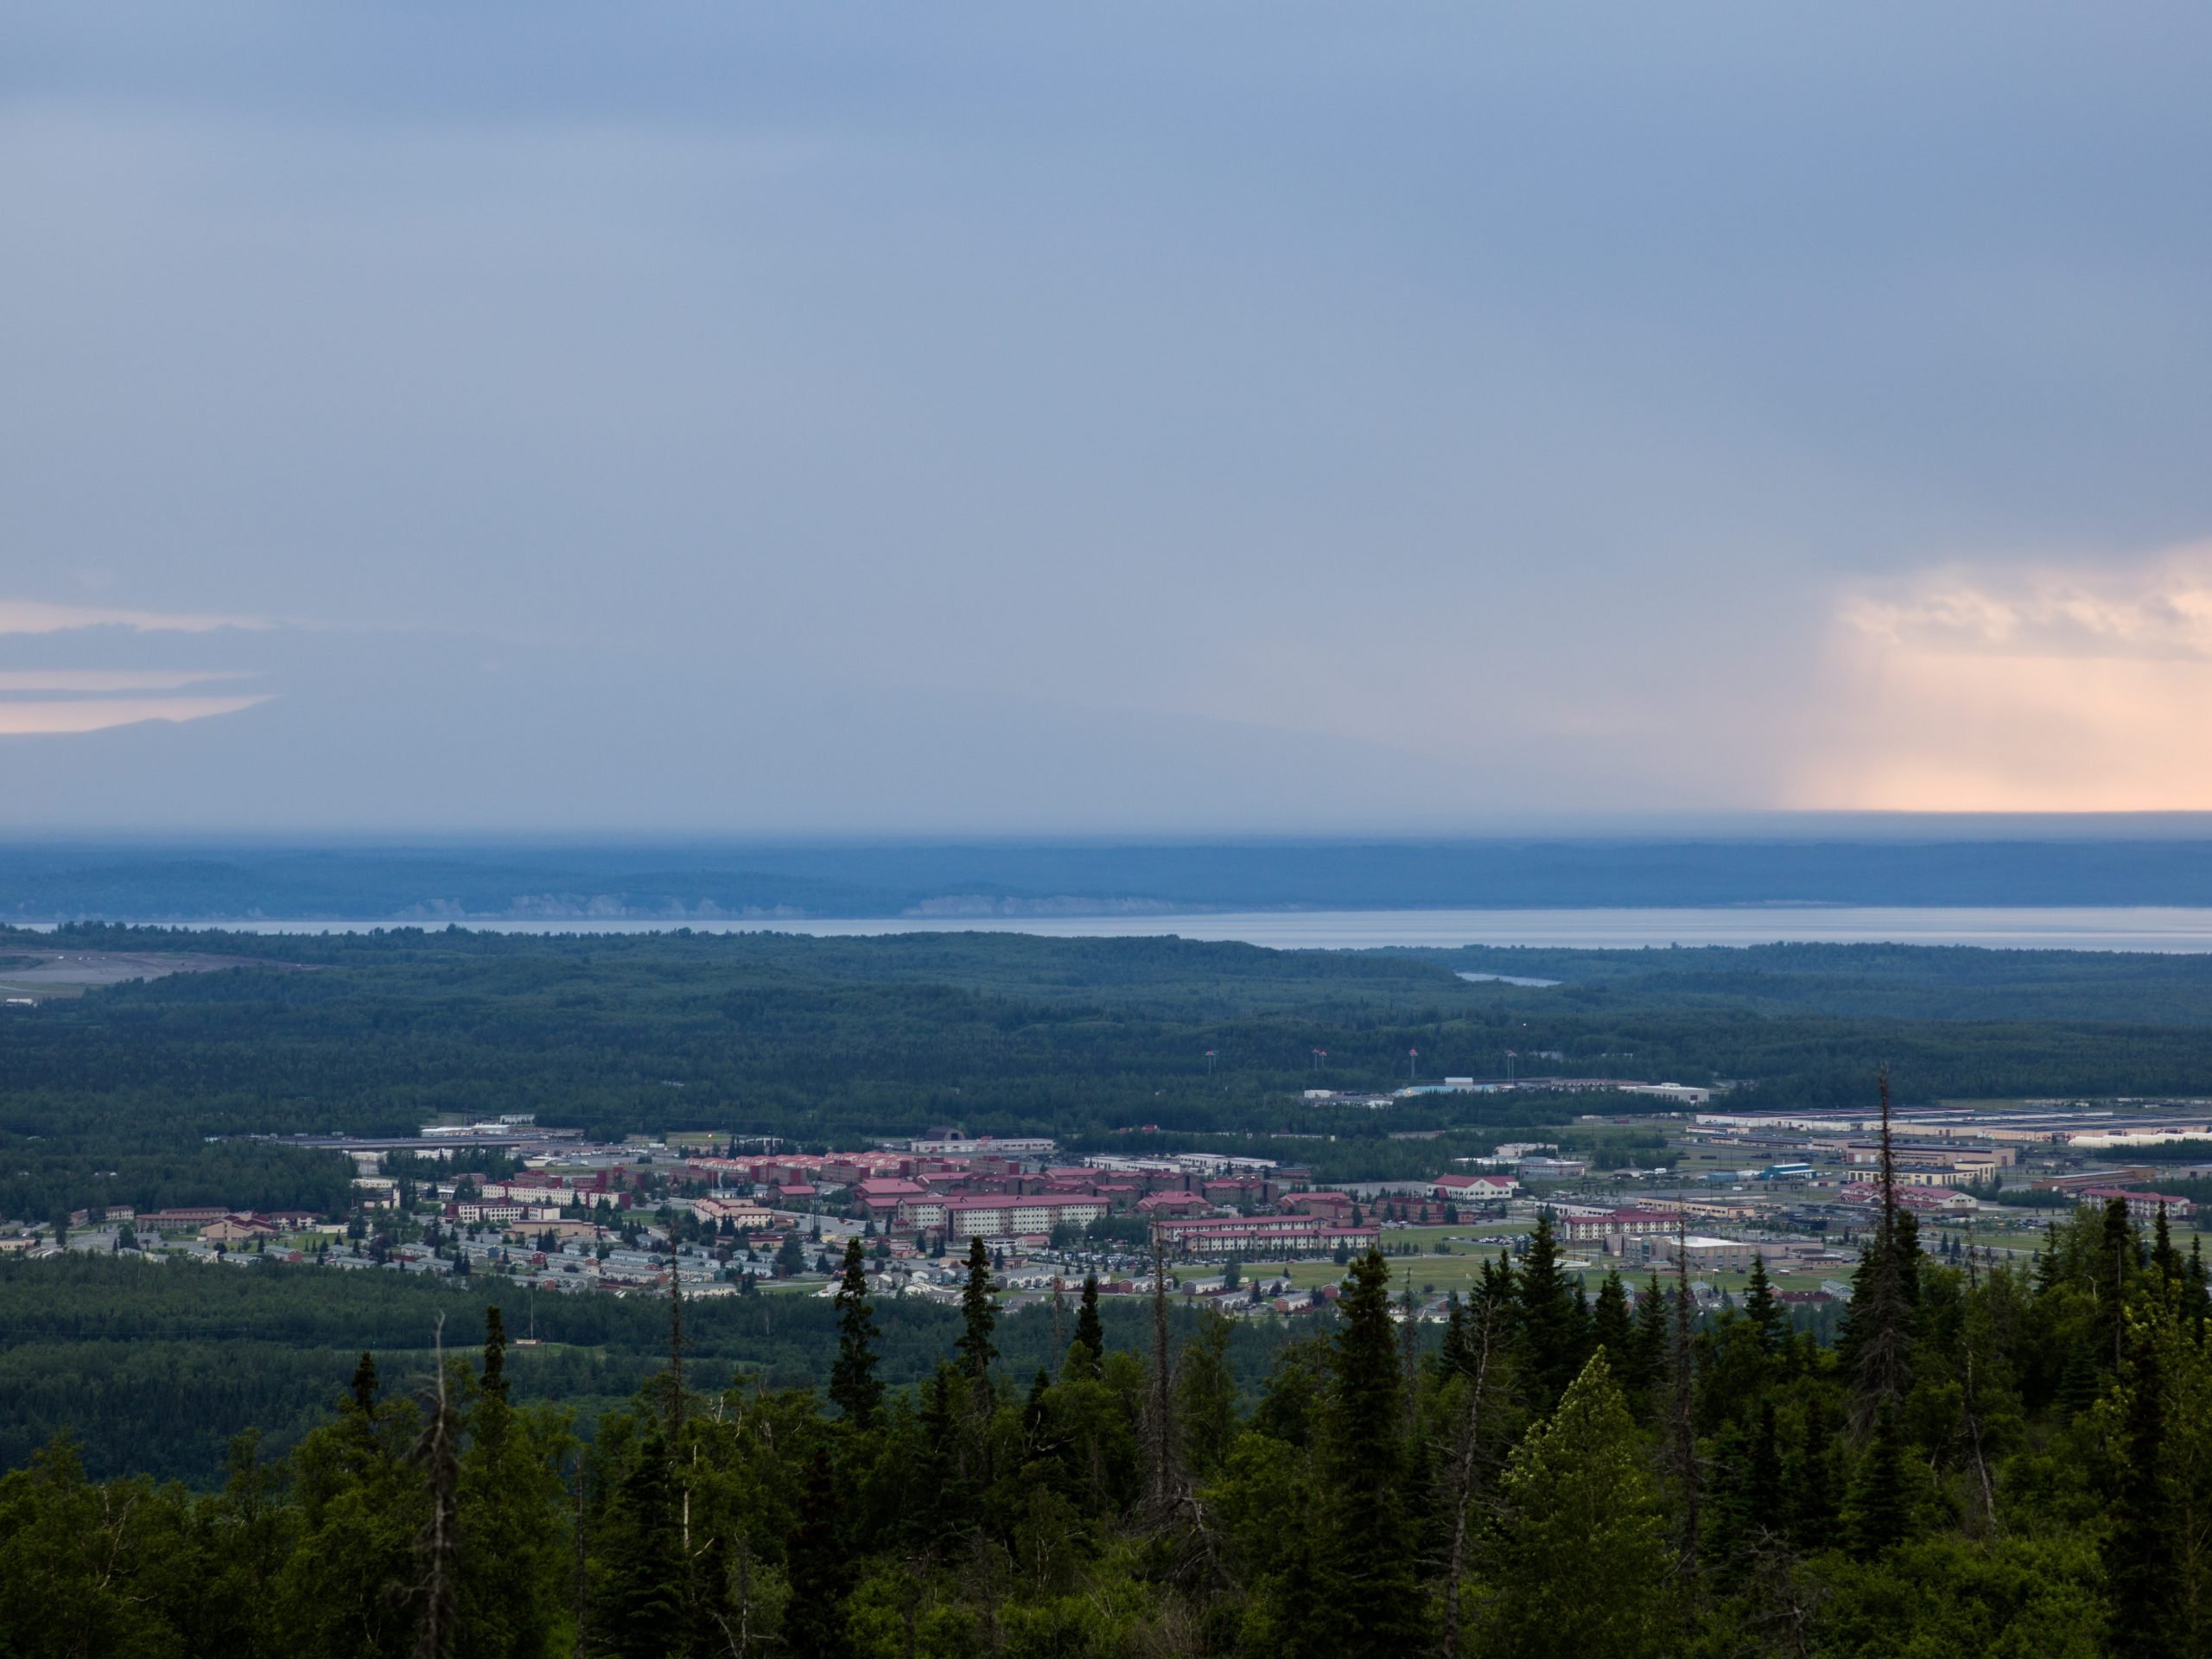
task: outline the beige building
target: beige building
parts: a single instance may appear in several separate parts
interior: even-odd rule
[[[208,1224],[200,1229],[199,1236],[203,1243],[236,1243],[277,1236],[277,1229],[271,1224],[249,1217],[231,1216]]]

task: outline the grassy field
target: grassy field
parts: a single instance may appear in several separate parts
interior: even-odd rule
[[[87,988],[80,984],[59,983],[21,979],[10,980],[3,974],[0,974],[0,998],[33,998],[41,1001],[81,997]]]

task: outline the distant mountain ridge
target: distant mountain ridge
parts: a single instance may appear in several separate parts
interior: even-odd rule
[[[813,918],[1136,915],[1224,910],[1669,907],[1789,904],[1919,906],[2212,906],[2212,841],[2199,839],[1926,840],[1592,838],[1408,841],[792,842],[683,846],[481,844],[410,847],[28,845],[0,849],[0,919],[21,923],[78,919],[197,922],[319,919],[431,925],[475,920],[658,919],[671,923]]]

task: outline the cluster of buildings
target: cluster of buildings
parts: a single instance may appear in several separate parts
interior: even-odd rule
[[[816,1274],[855,1236],[889,1286],[948,1295],[969,1240],[982,1239],[1011,1274],[1098,1271],[1137,1279],[1155,1238],[1175,1262],[1346,1260],[1387,1237],[1388,1228],[1531,1218],[1547,1211],[1567,1249],[1633,1271],[1740,1274],[1760,1255],[1771,1272],[1843,1281],[1881,1197],[1879,1122],[1872,1114],[1706,1109],[1666,1119],[1671,1170],[1601,1172],[1548,1142],[1507,1144],[1421,1179],[1316,1185],[1312,1167],[1289,1160],[1209,1154],[1066,1155],[1051,1139],[931,1136],[818,1153],[699,1135],[593,1145],[574,1132],[541,1130],[525,1117],[426,1127],[416,1137],[315,1139],[357,1164],[348,1212],[334,1217],[208,1206],[74,1216],[69,1231],[105,1224],[116,1243],[234,1258],[308,1253],[337,1265],[514,1273],[563,1290],[663,1286],[672,1274],[690,1290],[734,1292],[760,1277]],[[1899,1109],[1891,1128],[1899,1205],[1936,1224],[1967,1221],[2007,1189],[2031,1187],[2187,1224],[2195,1206],[2145,1184],[2194,1170],[2145,1154],[2174,1141],[2212,1140],[2212,1115],[2199,1103],[2134,1110],[2050,1103],[2014,1109]],[[59,1248],[35,1230],[0,1242],[3,1249]]]
[[[1936,1220],[1972,1217],[2005,1188],[2067,1192],[2092,1204],[2120,1198],[2138,1217],[2152,1217],[2162,1205],[2173,1223],[2193,1219],[2195,1205],[2186,1198],[2144,1191],[2141,1184],[2212,1173],[2212,1166],[2126,1161],[2127,1150],[2212,1141],[2212,1115],[2202,1103],[2031,1103],[2013,1107],[1948,1106],[1895,1109],[1891,1115],[1891,1157],[1901,1207]],[[1709,1182],[1755,1182],[1862,1212],[1879,1203],[1880,1122],[1878,1111],[1835,1113],[1737,1109],[1699,1111],[1684,1128],[1677,1174],[1697,1175]]]
[[[750,1206],[799,1205],[863,1221],[882,1236],[959,1243],[976,1237],[1019,1249],[1067,1241],[1109,1218],[1133,1217],[1147,1236],[1156,1231],[1177,1256],[1286,1257],[1363,1249],[1379,1235],[1376,1222],[1350,1193],[1312,1190],[1310,1168],[1268,1159],[1196,1154],[1141,1157],[1103,1154],[1058,1162],[1053,1142],[922,1141],[868,1152],[686,1159],[685,1173],[715,1183],[712,1190],[672,1201],[702,1218],[744,1224]]]
[[[643,1242],[656,1269],[682,1245],[704,1245],[718,1261],[749,1269],[798,1234],[810,1268],[828,1245],[855,1232],[870,1241],[872,1255],[891,1262],[936,1260],[980,1237],[1001,1255],[1073,1250],[1141,1256],[1157,1237],[1176,1260],[1348,1258],[1377,1242],[1384,1217],[1418,1223],[1497,1211],[1520,1188],[1509,1167],[1443,1174],[1430,1181],[1345,1191],[1315,1187],[1310,1166],[1279,1160],[1205,1154],[1065,1157],[1052,1140],[931,1137],[848,1151],[748,1150],[702,1135],[596,1146],[569,1135],[548,1140],[524,1119],[431,1127],[407,1140],[326,1138],[356,1161],[349,1214],[332,1219],[208,1206],[138,1217],[111,1211],[109,1223],[134,1223],[149,1247],[168,1240],[217,1252],[327,1251],[315,1236],[342,1236],[337,1256],[430,1268],[488,1238],[522,1267],[615,1286],[635,1281],[636,1265],[609,1258]],[[524,1166],[493,1179],[469,1171],[486,1152]]]

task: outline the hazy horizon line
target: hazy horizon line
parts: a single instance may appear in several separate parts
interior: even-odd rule
[[[2212,811],[1977,812],[1774,809],[1698,812],[1580,812],[1502,817],[1465,826],[1295,831],[1151,829],[1063,830],[978,827],[965,830],[820,829],[758,830],[693,828],[655,830],[611,825],[600,829],[467,828],[350,829],[313,827],[160,830],[101,825],[0,830],[0,849],[28,851],[163,848],[332,850],[484,848],[731,849],[806,847],[889,848],[1032,847],[1444,847],[1545,841],[1603,842],[1754,840],[2139,841],[2212,839]]]

